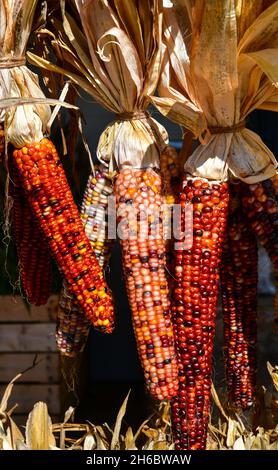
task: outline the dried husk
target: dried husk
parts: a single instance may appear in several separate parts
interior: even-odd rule
[[[50,108],[48,104],[44,103],[45,97],[39,85],[38,77],[24,65],[19,64],[24,63],[28,39],[31,31],[33,18],[37,0],[13,0],[8,2],[4,0],[0,0],[0,102],[3,100],[13,98],[17,100],[17,105],[2,109],[0,115],[0,121],[5,120],[5,133],[7,141],[11,142],[14,146],[20,148],[26,143],[34,141],[40,141],[43,137],[47,129],[47,124],[50,117]],[[29,104],[20,104],[21,98],[39,98],[41,102]]]
[[[153,102],[163,114],[189,129],[202,143],[185,163],[185,171],[191,175],[224,181],[230,177],[238,178],[248,183],[254,183],[273,176],[276,172],[277,163],[273,154],[263,143],[259,136],[244,127],[229,133],[212,133],[211,127],[231,127],[246,120],[249,113],[256,109],[278,110],[278,2],[264,2],[260,0],[229,0],[222,2],[215,0],[164,0],[164,44],[165,52],[159,88],[159,97],[152,96]]]
[[[136,0],[121,1],[103,0],[76,0],[75,3],[80,15],[82,26],[68,12],[69,3],[62,1],[64,34],[61,33],[59,19],[53,19],[50,29],[56,33],[52,44],[58,58],[57,64],[52,64],[47,60],[30,53],[28,57],[35,64],[64,74],[86,91],[105,108],[117,115],[128,113],[128,117],[118,118],[108,126],[100,137],[97,153],[99,160],[103,162],[110,161],[111,171],[127,166],[136,168],[147,167],[159,167],[159,152],[167,140],[167,132],[149,115],[143,117],[142,112],[146,111],[150,101],[148,96],[155,92],[159,76],[162,56],[162,0],[143,0],[138,3]]]

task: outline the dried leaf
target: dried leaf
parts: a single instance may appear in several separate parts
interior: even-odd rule
[[[6,388],[0,404],[0,416],[6,412],[8,404],[8,401],[12,392],[13,387],[16,380],[21,377],[22,374],[18,374],[17,376],[13,378],[7,386]]]
[[[30,450],[49,450],[50,445],[55,446],[56,445],[55,438],[52,432],[52,425],[51,420],[48,414],[47,404],[39,402],[35,404],[33,409],[29,415],[26,426],[26,444]]]
[[[228,426],[226,443],[228,448],[233,447],[238,436],[237,426],[237,422],[234,420],[230,418],[228,420]]]
[[[225,412],[220,401],[217,393],[213,383],[212,382],[211,388],[211,392],[213,399],[215,403],[226,420],[229,421],[229,418]]]
[[[243,438],[241,435],[235,442],[233,446],[233,450],[246,450]]]
[[[113,450],[120,447],[120,443],[119,440],[121,427],[123,418],[126,412],[127,405],[130,393],[130,391],[129,391],[118,413],[115,425],[111,443],[111,450]]]
[[[90,450],[94,450],[96,447],[96,440],[92,434],[88,434],[85,438],[84,442],[83,449],[88,451]]]
[[[137,448],[135,444],[135,438],[133,434],[132,428],[130,427],[128,427],[125,437],[125,449],[128,450],[137,450]]]
[[[273,381],[274,386],[278,392],[278,368],[277,366],[273,367],[268,361],[267,364],[267,368],[270,375]]]

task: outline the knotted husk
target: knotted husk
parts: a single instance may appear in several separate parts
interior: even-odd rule
[[[8,2],[4,0],[0,0],[0,110],[0,121],[5,121],[5,137],[7,141],[12,143],[14,147],[23,147],[25,143],[38,142],[42,139],[47,129],[47,124],[50,117],[50,107],[44,103],[45,97],[40,87],[37,75],[26,67],[25,62],[25,57],[27,44],[31,31],[34,13],[37,4],[37,0],[13,0]],[[24,104],[19,104],[22,98],[32,99],[37,98],[41,101],[40,103]],[[1,107],[1,101],[11,99],[11,107]]]
[[[192,131],[196,138],[200,139],[202,145],[198,146],[185,165],[185,173],[214,180],[226,180],[231,177],[240,179],[249,184],[255,183],[271,177],[276,173],[277,163],[273,154],[263,143],[259,136],[244,127],[244,123],[249,113],[256,109],[278,110],[278,1],[273,2],[258,0],[229,0],[222,2],[215,0],[164,0],[164,57],[159,87],[159,97],[153,96],[152,101],[163,114]],[[225,132],[214,134],[214,127],[225,128]],[[228,129],[240,123],[238,131]]]
[[[162,0],[143,0],[139,2],[135,0],[122,1],[102,0],[76,0],[75,4],[81,19],[78,25],[78,15],[73,14],[73,2],[62,2],[63,10],[63,25],[64,33],[61,33],[61,24],[57,18],[52,20],[50,27],[56,38],[52,43],[58,57],[62,57],[62,61],[55,64],[33,54],[29,54],[30,60],[37,65],[65,74],[75,83],[85,90],[97,101],[108,110],[116,114],[115,120],[107,126],[100,138],[97,153],[98,159],[102,162],[109,160],[111,172],[129,166],[136,168],[159,167],[159,153],[168,141],[167,131],[149,115],[144,115],[150,101],[149,96],[155,92],[159,76],[162,57]]]

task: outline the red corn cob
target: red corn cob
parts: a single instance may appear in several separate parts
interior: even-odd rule
[[[14,162],[10,162],[10,193],[13,199],[13,230],[19,262],[20,272],[23,288],[29,302],[35,305],[41,305],[46,303],[51,291],[52,276],[51,259],[48,245],[37,223],[31,210],[23,190],[21,187],[17,169],[14,167]]]
[[[163,226],[160,212],[163,199],[161,195],[161,180],[159,175],[150,169],[143,170],[123,169],[117,179],[115,187],[117,201],[118,219],[122,231],[120,235],[127,291],[133,318],[133,322],[139,355],[145,376],[146,384],[151,394],[159,400],[172,398],[177,392],[177,370],[169,305],[167,280],[165,273],[165,246],[163,238]],[[134,219],[129,213],[129,208],[133,210]]]
[[[253,405],[256,380],[256,375],[257,309],[258,255],[256,238],[248,223],[237,198],[231,200],[226,239],[224,244],[221,271],[222,302],[224,322],[224,355],[229,396],[236,406],[245,409]]]
[[[266,250],[272,262],[274,269],[276,278],[278,278],[278,173],[273,178],[265,180],[259,183],[251,185],[241,183],[239,191],[242,202],[243,209],[249,220],[251,226],[261,244]],[[275,315],[278,320],[278,301],[275,300]],[[276,289],[276,299],[278,294]]]
[[[111,178],[109,178],[107,170],[101,166],[95,169],[95,175],[90,175],[84,196],[81,211],[81,219],[86,233],[101,267],[107,265],[109,261],[113,244],[113,240],[109,240],[107,236],[107,223],[108,199],[113,191]],[[60,299],[57,317],[56,339],[58,350],[63,354],[70,356],[74,356],[84,349],[90,330],[90,324],[80,308],[78,302],[71,296],[66,288],[63,288]]]
[[[199,178],[194,179],[185,178],[183,189],[180,196],[180,201],[182,208],[192,204],[193,212],[193,243],[191,248],[183,250],[181,246],[176,252],[176,262],[173,307],[173,315],[174,331],[179,371],[179,387],[178,396],[172,402],[172,423],[176,449],[181,450],[205,450],[210,400],[213,343],[214,338],[219,275],[219,267],[226,225],[229,195],[227,183],[210,182]],[[190,215],[187,211],[183,216],[181,226],[182,230],[190,223],[189,219]]]
[[[54,257],[67,282],[69,290],[76,295],[78,301],[88,318],[97,329],[108,333],[112,331],[114,322],[114,312],[112,299],[105,282],[102,270],[99,265],[85,233],[82,224],[77,208],[75,204],[56,150],[52,142],[44,138],[40,143],[27,144],[24,148],[14,151],[14,160],[19,171],[20,179],[27,196],[28,201],[48,242]]]

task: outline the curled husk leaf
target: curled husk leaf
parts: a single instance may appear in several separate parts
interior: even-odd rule
[[[244,122],[250,113],[257,108],[278,111],[278,1],[272,2],[268,9],[262,0],[228,0],[224,2],[196,0],[164,0],[164,56],[159,86],[159,97],[153,96],[152,101],[163,114],[192,131],[201,144],[186,162],[185,171],[191,175],[213,179],[226,180],[231,177],[240,179],[249,184],[259,182],[276,174],[277,163],[273,154],[263,143],[259,136],[248,130],[242,124],[241,129],[227,133],[227,129]],[[226,128],[224,133],[217,133],[211,128]]]

